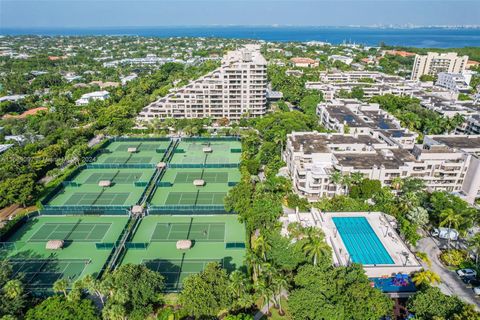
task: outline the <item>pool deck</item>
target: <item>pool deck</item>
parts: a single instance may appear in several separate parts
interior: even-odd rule
[[[334,217],[365,217],[378,238],[392,259],[394,263],[390,264],[363,265],[368,277],[380,277],[400,273],[410,274],[421,269],[421,265],[413,254],[394,229],[394,219],[380,212],[322,212],[320,215],[321,219],[317,222],[325,234],[327,243],[332,247],[334,263],[338,265],[348,265],[350,262],[350,257],[348,251],[339,234],[332,219]]]

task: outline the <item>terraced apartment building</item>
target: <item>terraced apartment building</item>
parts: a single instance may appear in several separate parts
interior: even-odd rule
[[[366,178],[378,180],[384,185],[390,185],[395,178],[415,177],[423,180],[430,191],[441,190],[458,194],[471,204],[480,196],[480,136],[450,135],[426,136],[423,144],[417,144],[410,150],[394,146],[370,134],[355,134],[304,132],[296,132],[288,135],[283,158],[287,165],[288,171],[293,183],[294,190],[300,195],[312,201],[317,200],[321,197],[329,197],[346,192],[345,188],[332,180],[332,173],[337,172],[343,175],[359,172]]]
[[[252,117],[261,116],[266,113],[267,69],[267,62],[261,54],[259,45],[247,45],[240,49],[228,52],[223,58],[220,67],[180,88],[174,89],[166,96],[157,100],[144,108],[136,119],[140,122],[147,122],[157,118],[208,118],[217,119],[224,118],[235,120],[246,114]]]

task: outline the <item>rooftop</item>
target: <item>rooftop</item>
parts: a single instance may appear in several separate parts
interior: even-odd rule
[[[314,132],[295,135],[289,135],[288,138],[291,142],[295,152],[303,151],[305,154],[318,153],[331,152],[329,145],[332,144],[361,144],[366,145],[379,144],[380,141],[368,135],[355,135],[333,134],[324,134]]]
[[[448,135],[439,136],[430,136],[428,137],[437,142],[445,145],[451,148],[460,149],[475,149],[480,148],[480,136],[476,135],[464,135],[460,136]]]

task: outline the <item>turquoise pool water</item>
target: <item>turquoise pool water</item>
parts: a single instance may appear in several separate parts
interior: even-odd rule
[[[353,262],[366,265],[383,264],[394,264],[393,260],[373,230],[368,221],[365,217],[333,217],[332,219],[345,246]]]

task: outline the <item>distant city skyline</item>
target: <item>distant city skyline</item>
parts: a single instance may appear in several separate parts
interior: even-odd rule
[[[39,28],[118,27],[188,26],[239,25],[348,26],[354,25],[363,26],[386,25],[478,25],[480,21],[480,1],[423,0],[304,0],[185,0],[39,0],[0,0],[0,28]]]

